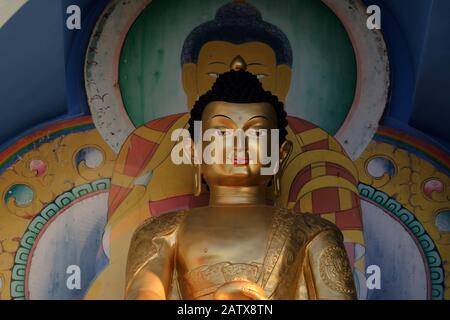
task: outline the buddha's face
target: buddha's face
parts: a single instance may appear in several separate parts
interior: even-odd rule
[[[257,76],[266,91],[270,91],[284,102],[289,89],[291,77],[291,68],[287,65],[277,65],[276,56],[274,50],[266,44],[259,42],[251,42],[240,44],[233,44],[229,42],[221,41],[209,41],[200,50],[197,64],[190,63],[183,65],[183,84],[188,100],[189,107],[192,107],[198,96],[202,95],[210,89],[219,75],[230,70],[237,59],[246,66],[246,70]]]
[[[204,178],[209,186],[248,186],[267,185],[272,176],[261,174],[261,169],[271,164],[262,164],[259,157],[253,158],[260,153],[262,147],[265,153],[267,149],[271,154],[271,140],[269,136],[264,139],[253,139],[266,129],[267,135],[271,134],[271,129],[277,129],[277,116],[273,107],[267,103],[249,103],[244,104],[221,102],[219,101],[208,104],[202,115],[202,125],[204,133],[210,129],[216,130],[218,138],[222,139],[221,148],[223,148],[220,153],[215,153],[216,158],[220,155],[221,159],[216,159],[215,164],[201,164],[201,170]],[[236,135],[232,135],[237,132],[243,132],[247,134],[247,138],[239,141]],[[203,142],[203,148],[206,148],[209,142]],[[281,153],[277,145],[274,152]],[[277,156],[276,159],[284,160]]]

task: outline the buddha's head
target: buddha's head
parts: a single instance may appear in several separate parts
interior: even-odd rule
[[[218,158],[208,164],[204,161],[199,167],[201,175],[209,186],[266,186],[284,163],[291,150],[292,144],[286,140],[287,132],[286,127],[288,123],[283,103],[279,101],[277,97],[270,92],[265,90],[256,76],[246,71],[240,70],[232,70],[220,75],[213,84],[212,88],[198,99],[191,111],[191,117],[189,121],[189,132],[192,138],[196,136],[196,121],[201,121],[202,133],[209,131],[215,133],[214,139],[221,141],[219,145],[220,150],[214,152],[212,156]],[[264,163],[260,157],[262,153],[269,155],[271,159],[276,159],[275,169],[272,173],[264,174],[263,168],[273,167],[274,163]],[[206,150],[210,142],[196,141],[197,145],[202,142],[202,149]]]
[[[181,57],[183,87],[187,96],[189,109],[199,97],[210,89],[218,76],[232,68],[240,68],[256,75],[261,82],[265,90],[270,91],[284,102],[290,87],[292,62],[292,50],[288,38],[279,28],[263,20],[259,11],[253,6],[243,1],[233,1],[220,8],[217,12],[214,20],[203,23],[194,29],[185,40]]]

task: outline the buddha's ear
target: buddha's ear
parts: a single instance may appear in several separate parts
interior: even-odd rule
[[[187,96],[187,101],[189,110],[192,108],[196,100],[198,94],[197,83],[197,65],[192,63],[185,63],[182,67],[182,80],[183,88]]]
[[[282,64],[277,66],[276,92],[276,94],[280,100],[284,103],[285,101],[290,88],[292,74],[292,70],[290,66],[286,64]]]
[[[293,145],[291,141],[287,140],[282,144],[282,145],[280,148],[280,170],[283,170],[287,163],[287,161],[292,152],[293,148]]]
[[[194,166],[199,165],[202,161],[201,162],[202,153],[201,155],[202,150],[200,147],[195,144],[194,140],[190,139],[191,142],[189,146],[191,148],[190,152],[191,158],[191,162]]]

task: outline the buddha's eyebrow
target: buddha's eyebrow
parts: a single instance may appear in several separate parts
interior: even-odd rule
[[[224,117],[229,119],[230,120],[234,120],[229,117],[225,115],[219,114],[218,115],[214,115],[214,116],[210,118],[210,120],[217,117]]]
[[[257,62],[253,62],[255,63],[250,63],[246,65],[249,66],[256,65],[259,66],[264,66],[264,64]]]
[[[270,120],[266,117],[262,115],[256,115],[258,116],[253,116],[253,117],[247,120],[248,121],[252,120],[256,118],[263,118],[269,121]]]
[[[221,64],[226,65],[226,63],[220,61],[216,61],[214,62],[210,62],[209,65],[217,64]]]

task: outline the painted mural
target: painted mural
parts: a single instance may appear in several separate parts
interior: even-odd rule
[[[98,19],[83,57],[85,88],[91,115],[53,124],[18,141],[0,152],[0,299],[123,299],[125,266],[131,235],[146,219],[177,210],[208,205],[208,193],[205,188],[199,197],[194,196],[194,173],[191,167],[174,165],[168,156],[174,145],[170,138],[173,131],[187,126],[188,112],[197,98],[209,89],[219,74],[228,70],[236,58],[244,60],[247,70],[257,75],[266,90],[270,90],[284,101],[289,115],[288,139],[293,142],[293,150],[281,181],[281,196],[272,199],[280,206],[302,213],[312,212],[334,223],[342,231],[359,299],[449,299],[450,213],[450,156],[433,144],[379,123],[388,100],[390,67],[382,33],[365,29],[366,8],[361,1],[287,0],[274,7],[272,1],[213,1],[111,0]],[[82,276],[80,289],[69,288],[66,284],[69,266],[79,266]],[[381,286],[373,287],[367,284],[374,266],[381,270]]]

